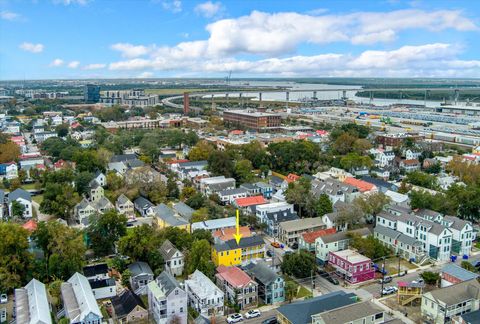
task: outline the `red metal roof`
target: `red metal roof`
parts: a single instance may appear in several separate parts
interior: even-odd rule
[[[310,244],[315,242],[316,238],[326,235],[328,235],[336,233],[336,232],[335,228],[331,228],[327,229],[323,229],[315,231],[302,234],[303,238],[305,242]]]
[[[293,182],[297,181],[301,177],[295,174],[291,173],[287,175],[286,180],[286,181],[290,183]]]
[[[37,228],[37,222],[34,220],[30,220],[21,226],[25,229],[31,232],[35,231]]]
[[[358,188],[360,192],[364,192],[369,191],[375,188],[375,185],[372,184],[365,181],[361,180],[351,177],[346,177],[344,181],[344,183],[354,186]]]
[[[217,230],[211,235],[215,238],[217,238],[223,241],[227,241],[232,239],[234,238],[234,234],[236,234],[236,228],[227,228],[223,229]],[[251,236],[251,232],[249,227],[247,226],[243,226],[239,228],[240,235],[241,234],[242,234],[242,238],[249,237]]]
[[[228,282],[230,285],[236,288],[241,288],[245,286],[251,282],[252,280],[244,271],[236,267],[232,267],[220,266],[217,269],[217,276]]]
[[[267,202],[265,198],[261,195],[257,196],[256,196],[240,198],[235,199],[237,206],[242,207],[246,207],[255,205],[264,204]]]

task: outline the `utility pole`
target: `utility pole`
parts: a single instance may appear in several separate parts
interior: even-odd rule
[[[397,276],[400,276],[400,263],[401,259],[400,257],[400,253],[397,253],[398,261],[398,269]]]
[[[382,257],[382,273],[381,290],[381,297],[383,297],[384,284],[385,272],[385,257],[386,256]]]
[[[311,276],[312,292],[312,298],[314,294],[315,284],[314,274],[314,270],[312,268],[311,272]]]

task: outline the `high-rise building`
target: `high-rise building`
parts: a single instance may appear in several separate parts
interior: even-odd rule
[[[100,101],[100,86],[92,84],[88,84],[84,86],[84,97],[85,103],[96,103]]]

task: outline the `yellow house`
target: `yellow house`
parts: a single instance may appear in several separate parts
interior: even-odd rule
[[[173,210],[164,204],[160,204],[154,208],[155,217],[154,222],[157,228],[162,229],[168,227],[177,227],[185,230],[190,234],[190,223],[179,215],[177,216]]]
[[[265,243],[261,237],[257,236],[253,236],[247,237],[241,239],[238,246],[235,239],[230,240],[216,244],[212,247],[212,260],[216,266],[224,265],[225,266],[230,266],[239,265],[249,260],[259,259],[264,258],[265,248]]]

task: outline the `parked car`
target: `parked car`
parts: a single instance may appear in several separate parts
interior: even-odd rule
[[[295,243],[290,247],[295,250],[298,249],[298,243]]]
[[[227,323],[235,323],[243,321],[243,316],[240,314],[238,312],[227,317]]]
[[[8,302],[8,298],[7,294],[1,294],[0,297],[0,304],[4,304]]]
[[[398,287],[388,286],[390,287],[385,287],[382,291],[382,295],[387,295],[391,294],[396,293],[398,289],[396,288]]]
[[[266,253],[268,257],[273,257],[273,253],[272,250],[267,250]]]
[[[262,324],[276,324],[278,323],[276,318],[274,317],[267,319],[263,321],[262,320]]]
[[[247,319],[256,318],[254,317],[259,317],[261,316],[261,312],[257,309],[253,309],[255,310],[251,310],[246,313],[245,314],[245,318]]]
[[[326,279],[331,283],[335,285],[338,285],[339,283],[339,281],[335,278],[331,276],[326,277]]]
[[[318,268],[318,266],[316,272],[322,277],[326,277],[328,274],[328,272],[321,268]]]
[[[277,242],[272,242],[271,245],[275,248],[280,248],[281,246],[281,244]]]
[[[424,280],[420,278],[411,282],[415,284],[424,283]]]
[[[390,276],[385,276],[384,278],[379,280],[380,285],[382,282],[383,279],[383,283],[388,283],[392,282],[393,278]]]

